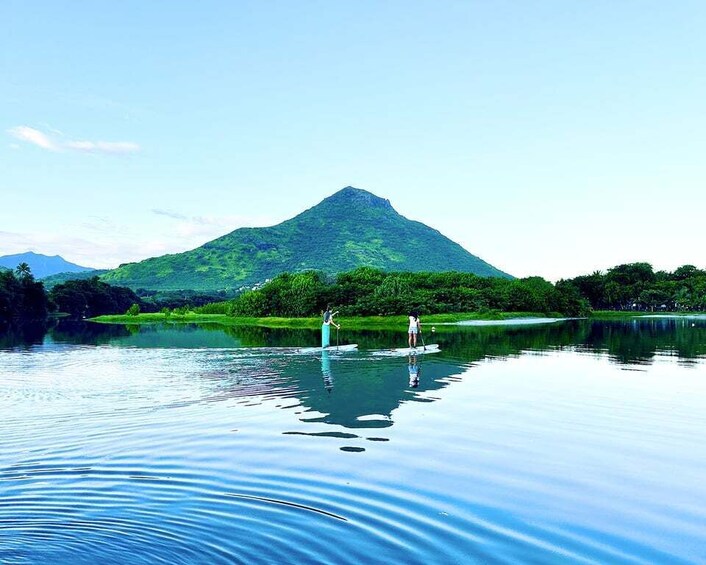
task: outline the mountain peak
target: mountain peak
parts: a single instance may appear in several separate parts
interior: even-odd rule
[[[389,209],[393,210],[390,200],[379,197],[368,191],[350,186],[349,185],[323,200],[322,203],[329,203],[339,205],[361,205],[378,208]]]

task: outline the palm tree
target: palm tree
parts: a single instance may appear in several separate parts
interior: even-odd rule
[[[16,274],[20,280],[26,280],[32,278],[31,267],[25,262],[21,262],[16,269]]]

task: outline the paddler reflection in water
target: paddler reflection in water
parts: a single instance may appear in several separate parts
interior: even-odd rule
[[[322,348],[326,348],[330,346],[330,326],[332,325],[339,329],[340,325],[336,324],[333,318],[338,312],[332,313],[330,305],[327,305],[326,310],[323,314],[322,333]]]
[[[409,381],[409,386],[413,388],[417,388],[419,384],[419,367],[416,355],[409,355],[408,359]]]
[[[331,369],[330,355],[327,350],[322,351],[321,364],[321,368],[324,385],[326,390],[330,393],[333,387],[333,379]]]

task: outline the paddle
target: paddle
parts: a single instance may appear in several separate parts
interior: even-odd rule
[[[338,314],[338,310],[331,315],[331,323],[332,323],[336,326],[337,332],[337,351],[339,348],[339,334],[340,324],[336,324],[333,320],[333,317]]]
[[[420,328],[419,335],[419,336],[422,342],[424,352],[425,350],[426,352],[426,347],[424,341],[423,335]]]

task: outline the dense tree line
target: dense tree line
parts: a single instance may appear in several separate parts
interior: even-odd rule
[[[154,290],[138,288],[135,293],[141,298],[141,309],[145,312],[158,312],[166,308],[173,310],[184,308],[189,309],[206,305],[214,302],[223,301],[236,296],[236,292],[217,291],[207,292],[186,289],[177,291]]]
[[[49,302],[42,283],[35,280],[27,263],[21,263],[15,271],[9,270],[0,270],[0,326],[14,326],[32,322],[42,321],[46,320],[49,310]]]
[[[247,292],[230,302],[199,309],[203,312],[223,311],[236,316],[317,316],[327,304],[334,304],[341,313],[347,315],[385,315],[404,314],[414,307],[425,314],[498,310],[503,311],[552,312],[574,317],[589,312],[589,304],[579,293],[575,286],[564,282],[554,285],[539,277],[520,279],[491,278],[456,272],[432,273],[387,273],[367,266],[337,275],[331,282],[321,272],[311,271],[294,274],[284,273],[259,289]]]
[[[86,280],[71,280],[53,287],[49,294],[50,299],[58,311],[67,314],[72,318],[77,319],[88,318],[107,314],[126,313],[134,303],[141,307],[141,299],[130,288],[113,286],[100,281],[97,276]]]
[[[22,263],[15,271],[0,270],[0,325],[19,324],[28,321],[45,320],[51,310],[64,313],[75,319],[88,318],[100,315],[158,311],[183,313],[201,304],[196,310],[202,313],[226,313],[236,316],[278,316],[291,317],[316,316],[330,303],[345,315],[385,315],[404,314],[414,307],[424,313],[483,312],[489,311],[555,313],[570,316],[582,316],[593,310],[684,311],[706,311],[706,272],[691,265],[681,266],[673,272],[655,271],[649,263],[632,263],[558,282],[553,284],[539,277],[512,279],[479,276],[457,272],[428,273],[389,272],[363,267],[330,278],[319,272],[283,273],[257,290],[244,292],[233,300],[207,303],[223,296],[187,291],[176,293],[148,293],[143,298],[128,288],[111,286],[95,278],[69,281],[57,285],[47,294],[42,283],[35,280],[28,266]]]
[[[673,272],[659,271],[655,272],[650,264],[645,262],[620,265],[607,270],[607,273],[598,272],[559,282],[572,286],[589,301],[592,308],[599,310],[677,311],[706,311],[706,271],[699,269],[692,265],[685,265],[678,268]]]
[[[28,265],[24,262],[15,271],[0,269],[0,326],[15,325],[32,321],[45,321],[50,312],[68,315],[70,319],[81,319],[107,314],[118,314],[144,312],[173,311],[179,313],[184,313],[196,307],[229,297],[223,293],[206,293],[189,290],[179,291],[152,291],[144,290],[137,293],[126,287],[113,286],[103,282],[97,276],[83,279],[72,279],[52,286],[48,293],[43,284],[35,280]]]
[[[454,272],[432,273],[389,273],[366,267],[339,274],[333,279],[327,279],[321,272],[311,271],[294,274],[284,273],[257,290],[244,293],[234,300],[205,306],[198,310],[205,313],[227,313],[237,316],[317,316],[327,304],[333,304],[345,315],[383,315],[404,314],[414,307],[425,313],[481,312],[487,311],[557,313],[569,316],[580,316],[596,310],[675,311],[706,311],[706,272],[691,265],[681,266],[673,272],[655,271],[649,263],[631,263],[617,266],[602,272],[559,281],[555,285],[537,276],[514,280]]]

